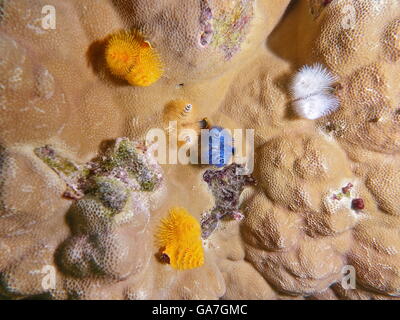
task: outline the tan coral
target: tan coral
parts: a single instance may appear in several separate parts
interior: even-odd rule
[[[349,263],[355,266],[357,273],[357,282],[364,288],[391,296],[399,296],[400,288],[400,275],[399,236],[397,230],[393,226],[398,224],[398,219],[391,219],[389,223],[381,222],[374,220],[366,221],[358,226],[355,233],[357,243],[351,250],[349,257]]]
[[[0,271],[2,287],[0,295],[8,298],[37,297],[65,299],[305,299],[391,299],[400,296],[397,199],[399,150],[399,25],[400,9],[398,1],[336,0],[322,6],[320,1],[296,1],[288,7],[290,1],[238,0],[223,4],[217,1],[139,0],[121,2],[109,1],[20,0],[1,2],[0,50],[3,62],[0,66],[0,220]],[[104,226],[97,215],[86,215],[61,196],[65,186],[58,177],[33,155],[32,149],[45,144],[55,144],[77,162],[85,162],[96,155],[101,145],[118,137],[143,138],[149,128],[162,128],[162,110],[167,103],[177,99],[188,101],[197,107],[199,119],[207,117],[211,123],[231,128],[255,129],[257,187],[241,199],[244,221],[223,221],[220,228],[205,243],[205,265],[197,269],[179,272],[158,263],[150,240],[161,215],[171,206],[184,205],[198,218],[203,211],[213,206],[213,200],[201,178],[203,168],[194,166],[165,166],[166,181],[173,190],[164,204],[157,195],[150,196],[151,217],[147,224],[139,218],[133,225],[116,222],[105,238],[97,236]],[[104,63],[104,40],[114,31],[133,28],[142,31],[157,48],[165,64],[165,76],[150,88],[134,88],[111,76]],[[300,65],[321,62],[339,78],[335,91],[341,104],[336,112],[315,122],[296,118],[292,112],[288,88],[290,78]],[[56,6],[57,26],[55,30],[41,28],[42,6],[50,4]],[[346,291],[341,285],[342,267],[349,264],[356,268],[357,288]],[[56,289],[43,289],[41,269],[46,265],[55,268]],[[65,220],[68,211],[82,222],[80,229],[90,230],[94,236],[89,241],[87,234],[72,231]],[[64,242],[71,249],[62,268],[55,262],[55,250]],[[88,253],[101,262],[102,277],[93,277],[93,265],[80,258]],[[339,200],[331,198],[349,182],[355,185],[350,195]],[[356,197],[363,199],[366,208],[358,211],[351,209],[351,200]],[[237,21],[241,31],[224,38],[223,33],[234,29]],[[131,250],[132,242],[144,247],[145,253]],[[354,27],[349,26],[350,18],[356,16]],[[234,14],[224,15],[227,8]]]
[[[380,209],[388,214],[396,216],[400,216],[400,213],[398,205],[399,201],[398,197],[399,197],[397,190],[399,190],[400,184],[400,179],[399,172],[400,168],[396,164],[396,162],[392,163],[383,163],[385,164],[380,163],[378,164],[376,163],[370,167],[367,174],[366,185],[373,194],[378,205]]]
[[[285,251],[289,250],[298,243],[303,219],[296,214],[282,208],[276,208],[266,198],[262,193],[258,193],[250,200],[244,204],[247,215],[242,230],[244,239],[254,247],[264,249],[270,251]]]
[[[399,41],[400,33],[400,21],[399,17],[388,24],[385,31],[384,35],[381,40],[385,51],[385,55],[388,60],[392,62],[397,62],[400,58],[400,45]]]
[[[245,261],[233,262],[226,260],[221,263],[220,267],[224,276],[226,287],[226,291],[222,299],[231,300],[268,300],[276,298],[275,292],[265,280],[249,263]]]
[[[258,151],[257,159],[256,178],[265,193],[258,193],[244,205],[247,214],[243,230],[244,240],[249,244],[246,248],[248,258],[271,284],[280,291],[295,295],[299,294],[308,295],[323,291],[340,278],[343,260],[341,255],[349,250],[351,239],[343,234],[354,227],[358,220],[352,212],[351,205],[344,200],[333,200],[335,189],[339,189],[348,181],[355,182],[347,159],[340,147],[323,135],[310,135],[299,132],[274,138],[263,145]],[[340,244],[342,254],[337,252],[336,240],[341,237],[346,245]],[[319,238],[321,234],[329,237]]]
[[[290,210],[304,212],[309,211],[318,210],[322,197],[321,192],[325,192],[332,188],[338,188],[343,180],[352,178],[352,174],[344,152],[332,141],[322,135],[312,135],[299,132],[274,138],[265,143],[257,152],[256,164],[258,163],[255,174],[267,196],[275,203],[286,207]],[[324,185],[325,190],[321,190],[320,185]]]

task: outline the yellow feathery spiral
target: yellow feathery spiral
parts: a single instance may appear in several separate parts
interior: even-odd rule
[[[201,240],[196,241],[185,241],[175,245],[170,245],[162,252],[170,258],[170,263],[173,268],[180,270],[186,270],[196,268],[202,266],[204,263],[204,253],[202,245]]]
[[[167,218],[163,219],[162,223],[156,236],[158,241],[159,246],[163,249],[162,253],[168,255],[170,264],[173,268],[181,270],[196,268],[204,264],[204,252],[201,240],[201,229],[197,220],[193,217],[184,208],[176,207],[169,210],[169,214]]]
[[[137,64],[136,63],[125,77],[125,78],[131,85],[142,86],[148,86],[160,79],[163,73],[163,68],[162,63],[158,55],[148,42],[144,41],[141,45],[141,48]]]
[[[133,66],[137,63],[139,55],[140,49],[140,39],[136,34],[130,33],[126,31],[122,31],[112,36],[109,40],[107,44],[105,52],[106,60],[108,66],[110,71],[115,75],[121,77],[125,77],[129,72]]]
[[[162,63],[157,53],[151,46],[149,42],[144,40],[144,38],[136,31],[132,32],[122,31],[110,37],[105,50],[106,63],[112,74],[125,79],[132,85],[141,86],[148,86],[159,80],[163,73],[163,68]]]

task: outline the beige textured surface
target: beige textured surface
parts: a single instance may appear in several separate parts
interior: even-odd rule
[[[0,1],[0,263],[0,293],[3,297],[16,298],[40,295],[53,298],[110,299],[390,299],[400,297],[400,241],[399,237],[400,137],[400,5],[397,1],[335,0],[325,7],[316,0],[293,1],[237,0],[224,4],[216,1],[142,0],[89,1],[71,0]],[[243,222],[223,222],[218,230],[205,242],[205,264],[196,270],[177,271],[157,261],[153,235],[160,220],[171,206],[184,206],[196,217],[213,206],[213,198],[201,178],[204,166],[163,165],[168,191],[167,199],[150,213],[150,223],[118,227],[116,233],[124,247],[111,249],[106,278],[96,279],[84,273],[78,276],[56,265],[54,256],[57,249],[72,234],[65,217],[72,202],[61,197],[65,187],[62,181],[33,154],[34,147],[51,144],[78,162],[86,162],[96,155],[102,142],[124,136],[140,140],[151,127],[162,127],[162,111],[167,103],[180,98],[196,106],[199,118],[207,117],[211,123],[231,128],[255,128],[256,159],[254,176],[259,184],[246,190],[242,197]],[[113,78],[104,66],[104,37],[124,27],[140,29],[160,53],[166,68],[165,76],[150,88],[135,88]],[[321,62],[340,78],[336,93],[341,103],[338,111],[317,121],[301,120],[292,115],[288,88],[291,77],[301,65]],[[249,24],[236,40],[239,47],[235,49],[226,31],[232,26],[224,20],[224,12],[232,12],[239,3],[250,14]],[[201,11],[208,3],[218,21],[214,40],[204,47],[198,44],[205,26],[201,24]],[[57,30],[41,29],[41,7],[49,4],[55,5],[57,14]],[[351,264],[356,270],[357,289],[345,290],[341,287],[342,267]],[[56,266],[57,288],[48,292],[41,287],[44,265]],[[354,29],[343,29],[344,7],[352,3],[356,14]],[[349,198],[333,199],[349,182],[354,185]],[[351,208],[351,198],[363,198],[366,209],[357,212]]]

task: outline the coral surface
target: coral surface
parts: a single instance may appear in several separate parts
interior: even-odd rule
[[[227,1],[205,0],[2,0],[0,4],[0,298],[99,299],[398,299],[400,295],[400,91],[400,1],[348,0],[279,0],[237,0]],[[180,124],[197,130],[207,122],[224,129],[254,129],[254,171],[251,176],[232,177],[229,166],[219,169],[200,164],[158,164],[152,147],[141,144],[150,129],[165,129],[165,112],[167,104],[177,101],[179,111],[189,104],[194,107],[189,116],[170,113]],[[205,223],[204,213],[216,210],[205,238],[197,241],[193,252],[203,253],[192,269],[179,270],[170,266],[167,257],[160,257],[155,235],[170,208],[186,207],[192,223]],[[149,87],[131,86],[138,80],[115,77],[107,63],[107,42],[122,30],[135,30],[146,37],[143,49],[155,49],[163,64],[163,75]],[[330,93],[341,102],[338,109],[315,120],[299,118],[293,108],[291,85],[293,77],[304,65],[322,64],[337,80]],[[355,287],[346,287],[345,276],[349,269],[356,279]],[[116,64],[122,73],[132,69]]]

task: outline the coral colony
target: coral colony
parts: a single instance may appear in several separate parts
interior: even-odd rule
[[[56,263],[63,272],[74,277],[94,277],[116,281],[121,281],[125,276],[115,270],[115,265],[127,254],[120,250],[123,246],[122,240],[114,235],[115,227],[143,219],[148,220],[151,194],[160,188],[163,180],[161,168],[151,156],[144,144],[124,138],[120,138],[102,154],[92,161],[79,165],[74,163],[61,155],[49,146],[36,148],[34,152],[43,162],[57,173],[67,186],[64,197],[74,200],[67,214],[72,234],[58,247],[55,255]]]
[[[336,96],[331,93],[333,89],[332,86],[336,81],[336,77],[332,75],[329,71],[320,64],[314,64],[316,65],[302,67],[292,80],[291,88],[291,92],[293,99],[294,110],[300,117],[313,120],[329,114],[334,111],[339,107],[339,102]]]
[[[38,1],[34,0],[0,1],[0,299],[50,298],[55,299],[283,299],[400,299],[400,210],[398,205],[400,184],[400,97],[398,88],[400,61],[400,1],[359,0],[355,1],[312,0],[303,1],[238,0],[98,1],[58,0]],[[312,56],[316,62],[294,71],[289,86],[284,85],[290,51],[290,61],[308,61]],[[42,271],[51,269],[56,279],[48,284]],[[153,313],[169,313],[177,309],[159,307]],[[353,16],[356,21],[353,28],[346,28]],[[325,127],[332,135],[325,135],[320,129]],[[288,109],[297,116],[288,118]],[[342,270],[356,270],[348,275]]]

